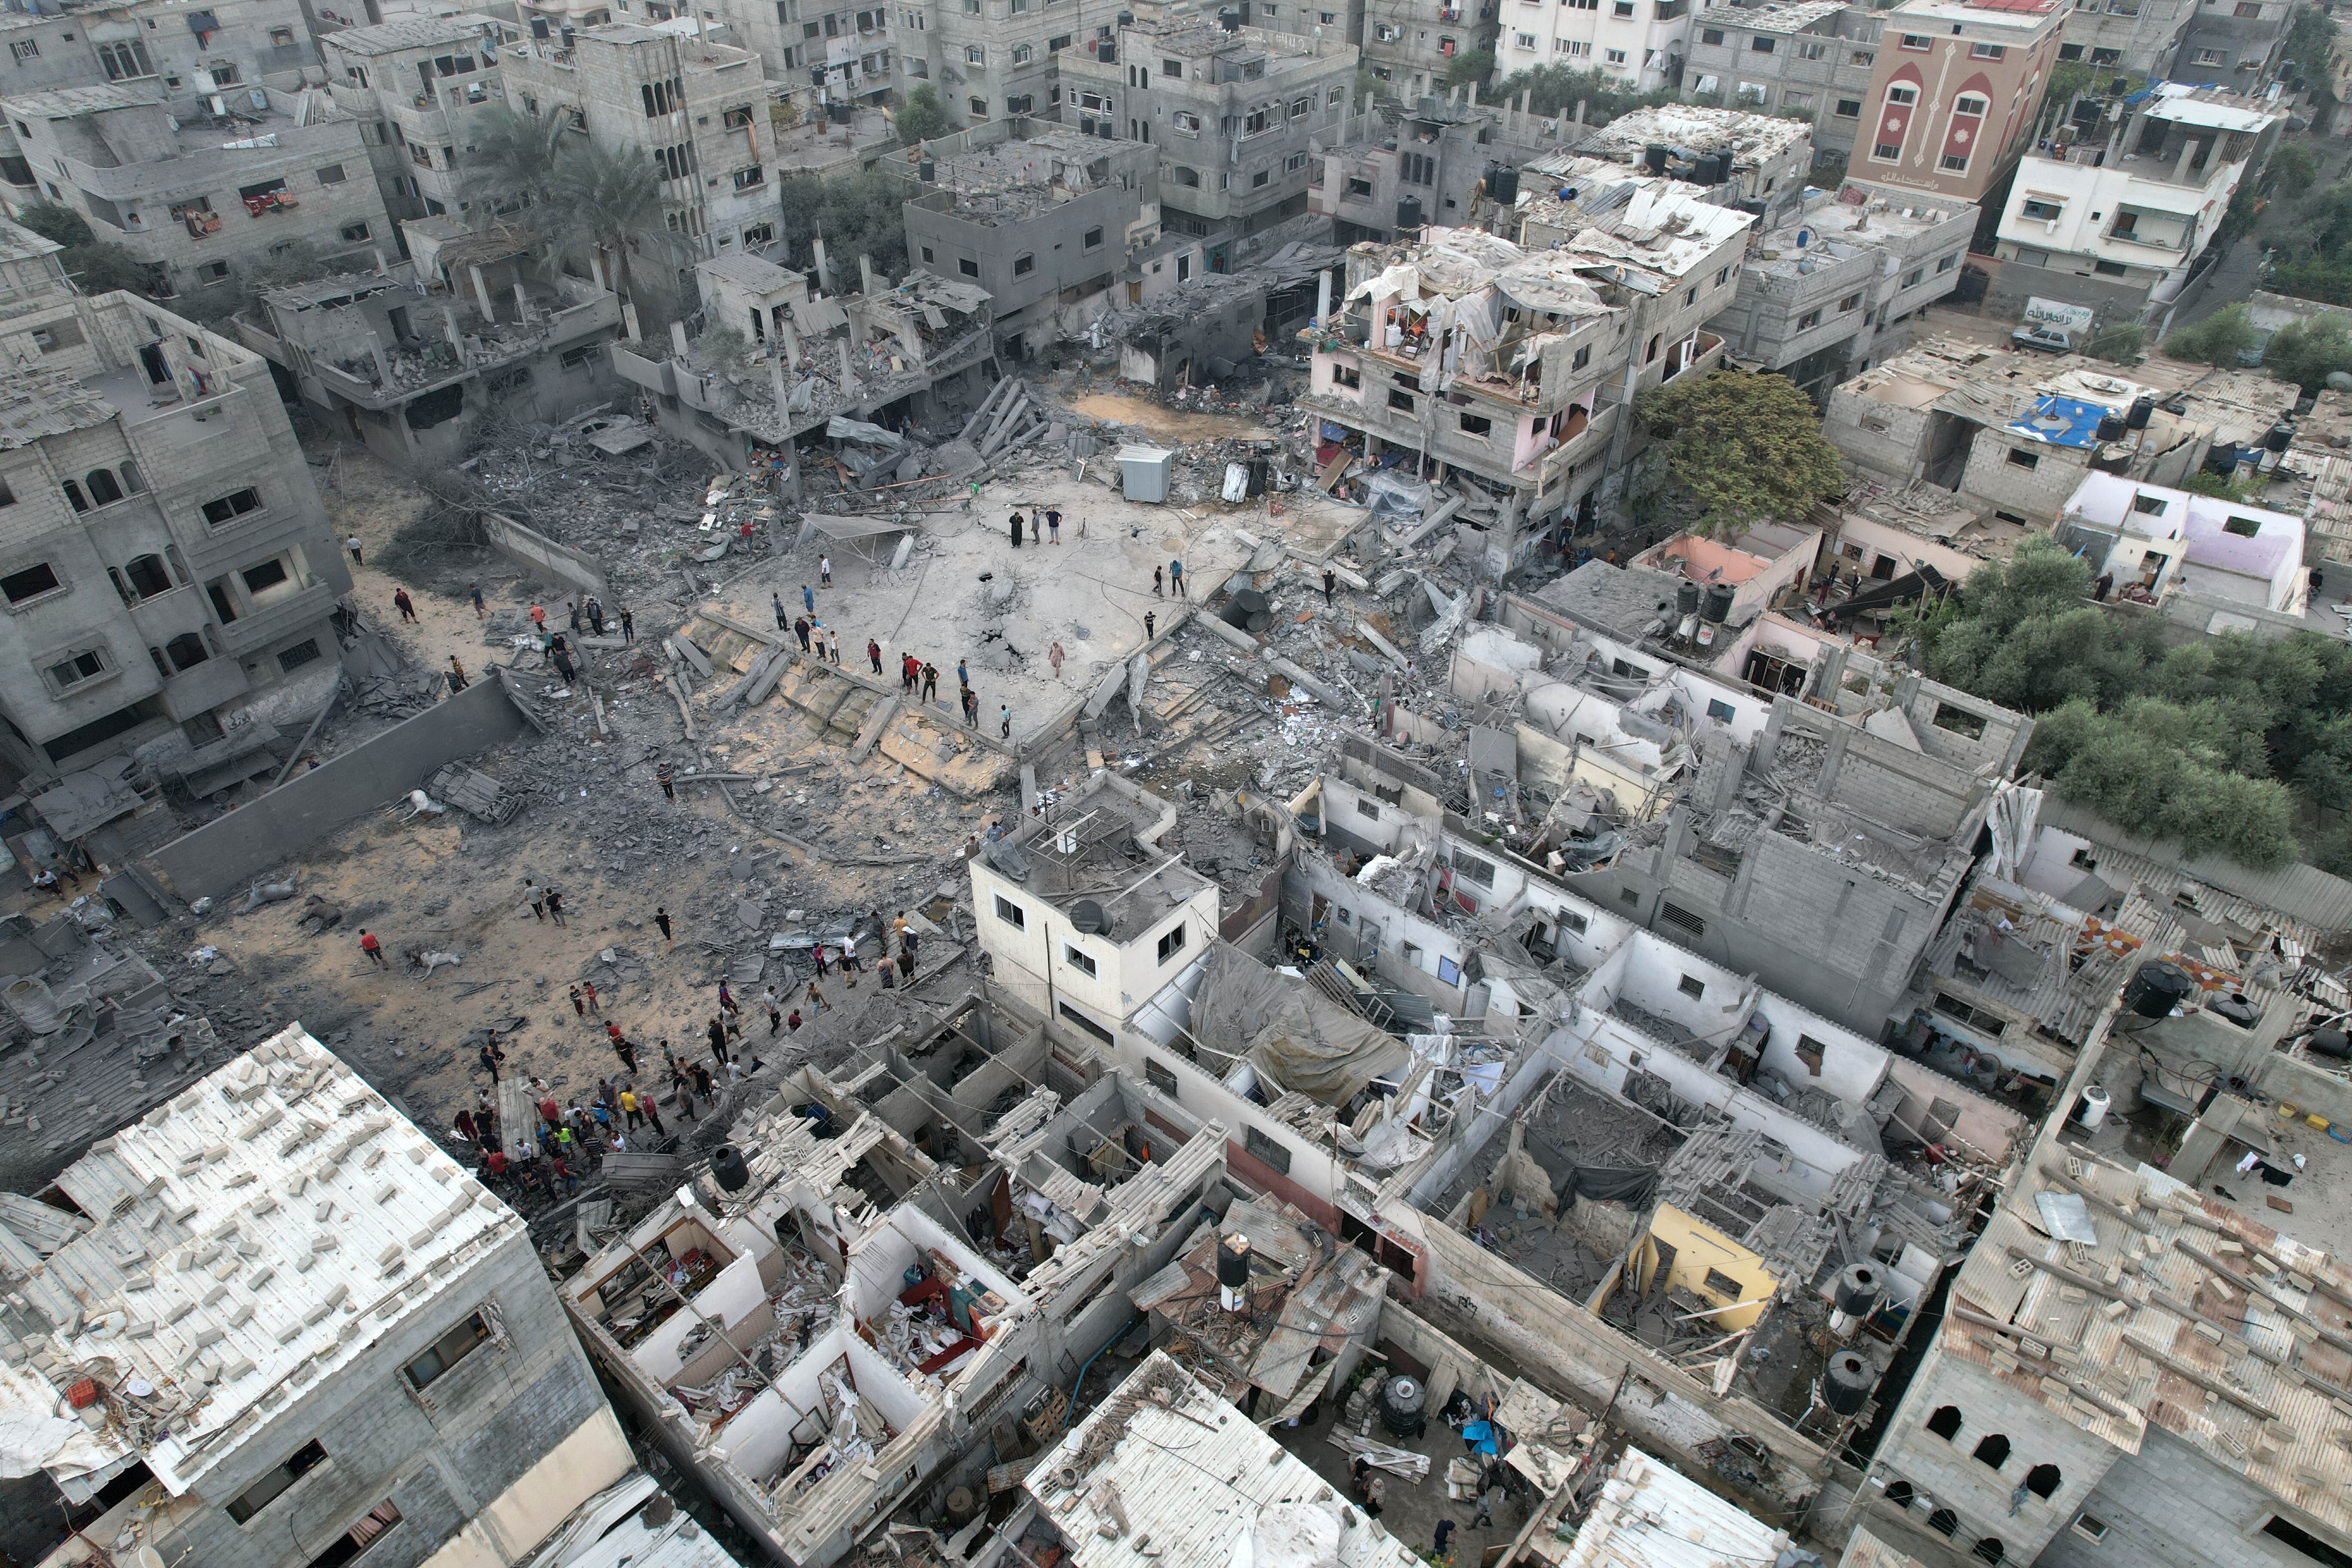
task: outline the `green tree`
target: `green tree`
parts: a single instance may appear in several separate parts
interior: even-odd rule
[[[955,127],[933,87],[925,81],[917,85],[907,94],[896,115],[895,128],[902,146],[911,146],[922,141],[948,135]]]
[[[1492,97],[1515,103],[1522,90],[1531,92],[1530,110],[1538,116],[1552,117],[1572,113],[1579,101],[1586,105],[1586,124],[1599,126],[1640,108],[1654,107],[1675,100],[1672,91],[1638,92],[1595,68],[1580,70],[1561,65],[1547,65],[1514,73],[1498,84]]]
[[[549,215],[559,174],[566,156],[581,143],[564,114],[526,115],[502,107],[488,110],[475,121],[474,141],[462,166],[461,187],[478,224],[503,218],[530,226],[536,232]]]
[[[666,205],[656,163],[640,154],[583,138],[572,140],[557,157],[550,178],[544,221],[549,241],[556,255],[580,265],[600,260],[609,287],[639,308],[641,331],[654,324],[642,319],[646,314],[667,317],[676,298],[667,282],[684,248],[665,225]]]
[[[2262,184],[2266,191],[2288,200],[2299,199],[2317,179],[2317,163],[2312,153],[2301,143],[2282,142],[2273,150],[2263,172]]]
[[[2254,331],[2250,320],[2250,306],[2243,301],[2222,307],[2193,325],[2174,331],[2163,342],[2163,351],[2171,357],[2223,367],[2238,365],[2241,353],[2252,346]]]
[[[1690,502],[1701,531],[1722,536],[1767,519],[1801,520],[1816,501],[1841,493],[1846,481],[1839,453],[1821,436],[1818,414],[1805,393],[1783,376],[1722,370],[1678,378],[1641,395],[1634,415],[1664,445],[1665,482]]]
[[[2332,78],[2328,61],[2335,37],[2335,25],[2324,6],[2305,1],[2297,5],[2281,50],[2282,62],[2291,65],[2305,79],[2305,87],[2316,93],[2326,96]]]
[[[76,210],[56,203],[41,202],[26,206],[16,216],[16,221],[23,226],[59,246],[68,247],[94,243],[95,236],[87,220]]]
[[[779,184],[780,237],[795,265],[814,266],[814,241],[822,237],[836,277],[856,278],[856,258],[863,253],[878,271],[896,278],[907,268],[903,209],[908,195],[907,180],[885,167],[826,180],[809,174],[788,175]]]
[[[2112,363],[2126,364],[2136,363],[2145,348],[2146,330],[2137,323],[2128,322],[2099,330],[2083,346],[2083,352]]]
[[[122,245],[99,240],[86,218],[79,212],[59,204],[45,202],[27,205],[15,221],[63,247],[57,258],[63,270],[82,294],[94,296],[119,290],[147,291],[147,270]]]
[[[1444,83],[1448,89],[1461,86],[1482,87],[1493,74],[1496,65],[1496,58],[1492,48],[1480,48],[1458,54],[1454,58],[1445,73]]]
[[[2295,383],[2307,392],[2319,392],[2331,372],[2352,371],[2352,318],[2331,313],[2293,322],[2273,333],[2264,348],[2263,363],[2276,378]]]

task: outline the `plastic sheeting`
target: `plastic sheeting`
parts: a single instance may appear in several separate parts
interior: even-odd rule
[[[1580,1164],[1556,1145],[1538,1135],[1528,1136],[1525,1150],[1553,1180],[1555,1196],[1565,1202],[1571,1193],[1578,1198],[1618,1202],[1636,1210],[1646,1208],[1660,1179],[1657,1166],[1614,1167]]]
[[[1296,1090],[1325,1105],[1344,1105],[1374,1079],[1394,1075],[1411,1060],[1404,1043],[1301,983],[1290,979],[1222,944],[1212,951],[1189,1029],[1197,1043],[1220,1056],[1246,1058],[1272,1094]]]

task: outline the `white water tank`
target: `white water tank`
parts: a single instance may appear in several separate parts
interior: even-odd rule
[[[2103,1124],[2111,1109],[2111,1097],[2104,1088],[2096,1084],[2085,1086],[2077,1111],[2077,1120],[2084,1132],[2095,1131]]]

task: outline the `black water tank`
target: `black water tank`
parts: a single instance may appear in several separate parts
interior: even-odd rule
[[[723,1190],[730,1193],[741,1191],[750,1182],[750,1174],[746,1162],[740,1152],[731,1145],[722,1145],[711,1154],[710,1168],[713,1178]]]
[[[2107,442],[2121,440],[2126,435],[2127,427],[2126,419],[2121,416],[2106,412],[2101,416],[2097,423],[2095,434],[2098,440]]]
[[[2283,453],[2287,450],[2294,434],[2294,427],[2291,422],[2281,419],[2272,426],[2265,439],[2264,445],[2272,453]]]
[[[1846,1350],[1836,1352],[1830,1358],[1822,1378],[1822,1397],[1834,1414],[1843,1415],[1855,1414],[1867,1402],[1875,1381],[1869,1362],[1856,1352]]]
[[[1111,917],[1098,901],[1081,899],[1069,905],[1068,915],[1072,926],[1083,934],[1106,935],[1112,930]]]
[[[919,179],[924,183],[934,183],[936,178],[936,165],[934,160],[925,159],[919,163]]]
[[[1735,591],[1728,584],[1717,583],[1706,585],[1700,612],[1703,619],[1712,623],[1720,624],[1726,621],[1733,605]]]
[[[1417,196],[1404,196],[1398,201],[1396,211],[1396,226],[1401,229],[1420,227],[1423,220],[1421,202]]]
[[[1217,1275],[1220,1287],[1224,1289],[1244,1290],[1249,1284],[1251,1249],[1246,1237],[1237,1234],[1220,1237],[1217,1249]]]
[[[1654,174],[1663,174],[1666,169],[1670,151],[1666,145],[1659,143],[1647,143],[1643,149],[1643,162],[1648,172]]]
[[[2241,993],[2233,993],[2210,1004],[2208,1009],[2212,1014],[2240,1027],[2250,1029],[2259,1021],[2261,1011],[2260,1006]]]
[[[2126,416],[2126,424],[2129,429],[2143,429],[2148,425],[2155,405],[2154,399],[2150,396],[2143,395],[2134,400]]]
[[[1676,593],[1676,610],[1678,616],[1686,616],[1696,613],[1699,608],[1700,590],[1697,584],[1686,579],[1679,583]]]
[[[530,22],[531,37],[538,40],[547,40],[551,36],[551,28],[548,20],[543,17],[533,17]]]
[[[1838,1310],[1852,1316],[1863,1316],[1875,1306],[1883,1294],[1883,1284],[1878,1268],[1873,1263],[1863,1262],[1850,1265],[1841,1271],[1833,1282],[1833,1301]]]
[[[1408,1375],[1400,1375],[1390,1379],[1381,1387],[1379,1403],[1382,1426],[1392,1436],[1410,1437],[1418,1436],[1426,1425],[1426,1388],[1420,1379]]]
[[[1262,631],[1272,624],[1271,603],[1264,593],[1254,589],[1239,589],[1231,595],[1222,615],[1227,624],[1250,632]]]
[[[1690,176],[1691,183],[1709,187],[1721,184],[1726,177],[1725,161],[1719,153],[1706,153],[1696,160]]]
[[[2323,1027],[2314,1031],[2309,1038],[2308,1048],[2312,1055],[2337,1060],[2352,1059],[2352,1037],[2341,1028]]]
[[[2196,983],[2179,966],[2159,960],[2142,963],[2124,989],[2122,1005],[2129,1012],[2147,1018],[2164,1018],[2196,990]]]
[[[2239,449],[2233,445],[2222,443],[2212,447],[2206,457],[2203,467],[2206,471],[2226,478],[2233,474],[2239,463]]]
[[[1497,163],[1489,165],[1486,179],[1489,196],[1498,202],[1507,204],[1515,202],[1517,192],[1517,170],[1514,165]]]
[[[1219,13],[1219,24],[1226,32],[1237,32],[1242,24],[1238,12],[1231,9],[1225,9]]]

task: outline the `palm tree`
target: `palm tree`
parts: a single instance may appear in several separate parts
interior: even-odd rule
[[[477,141],[466,156],[462,188],[478,226],[490,226],[502,221],[539,229],[551,206],[557,174],[573,144],[563,115],[522,115],[502,107],[487,112],[477,123]]]
[[[565,142],[556,159],[546,211],[550,240],[558,256],[590,258],[608,267],[608,284],[626,300],[635,300],[637,260],[656,257],[674,264],[683,246],[666,227],[663,187],[654,162],[643,154],[583,140]]]

